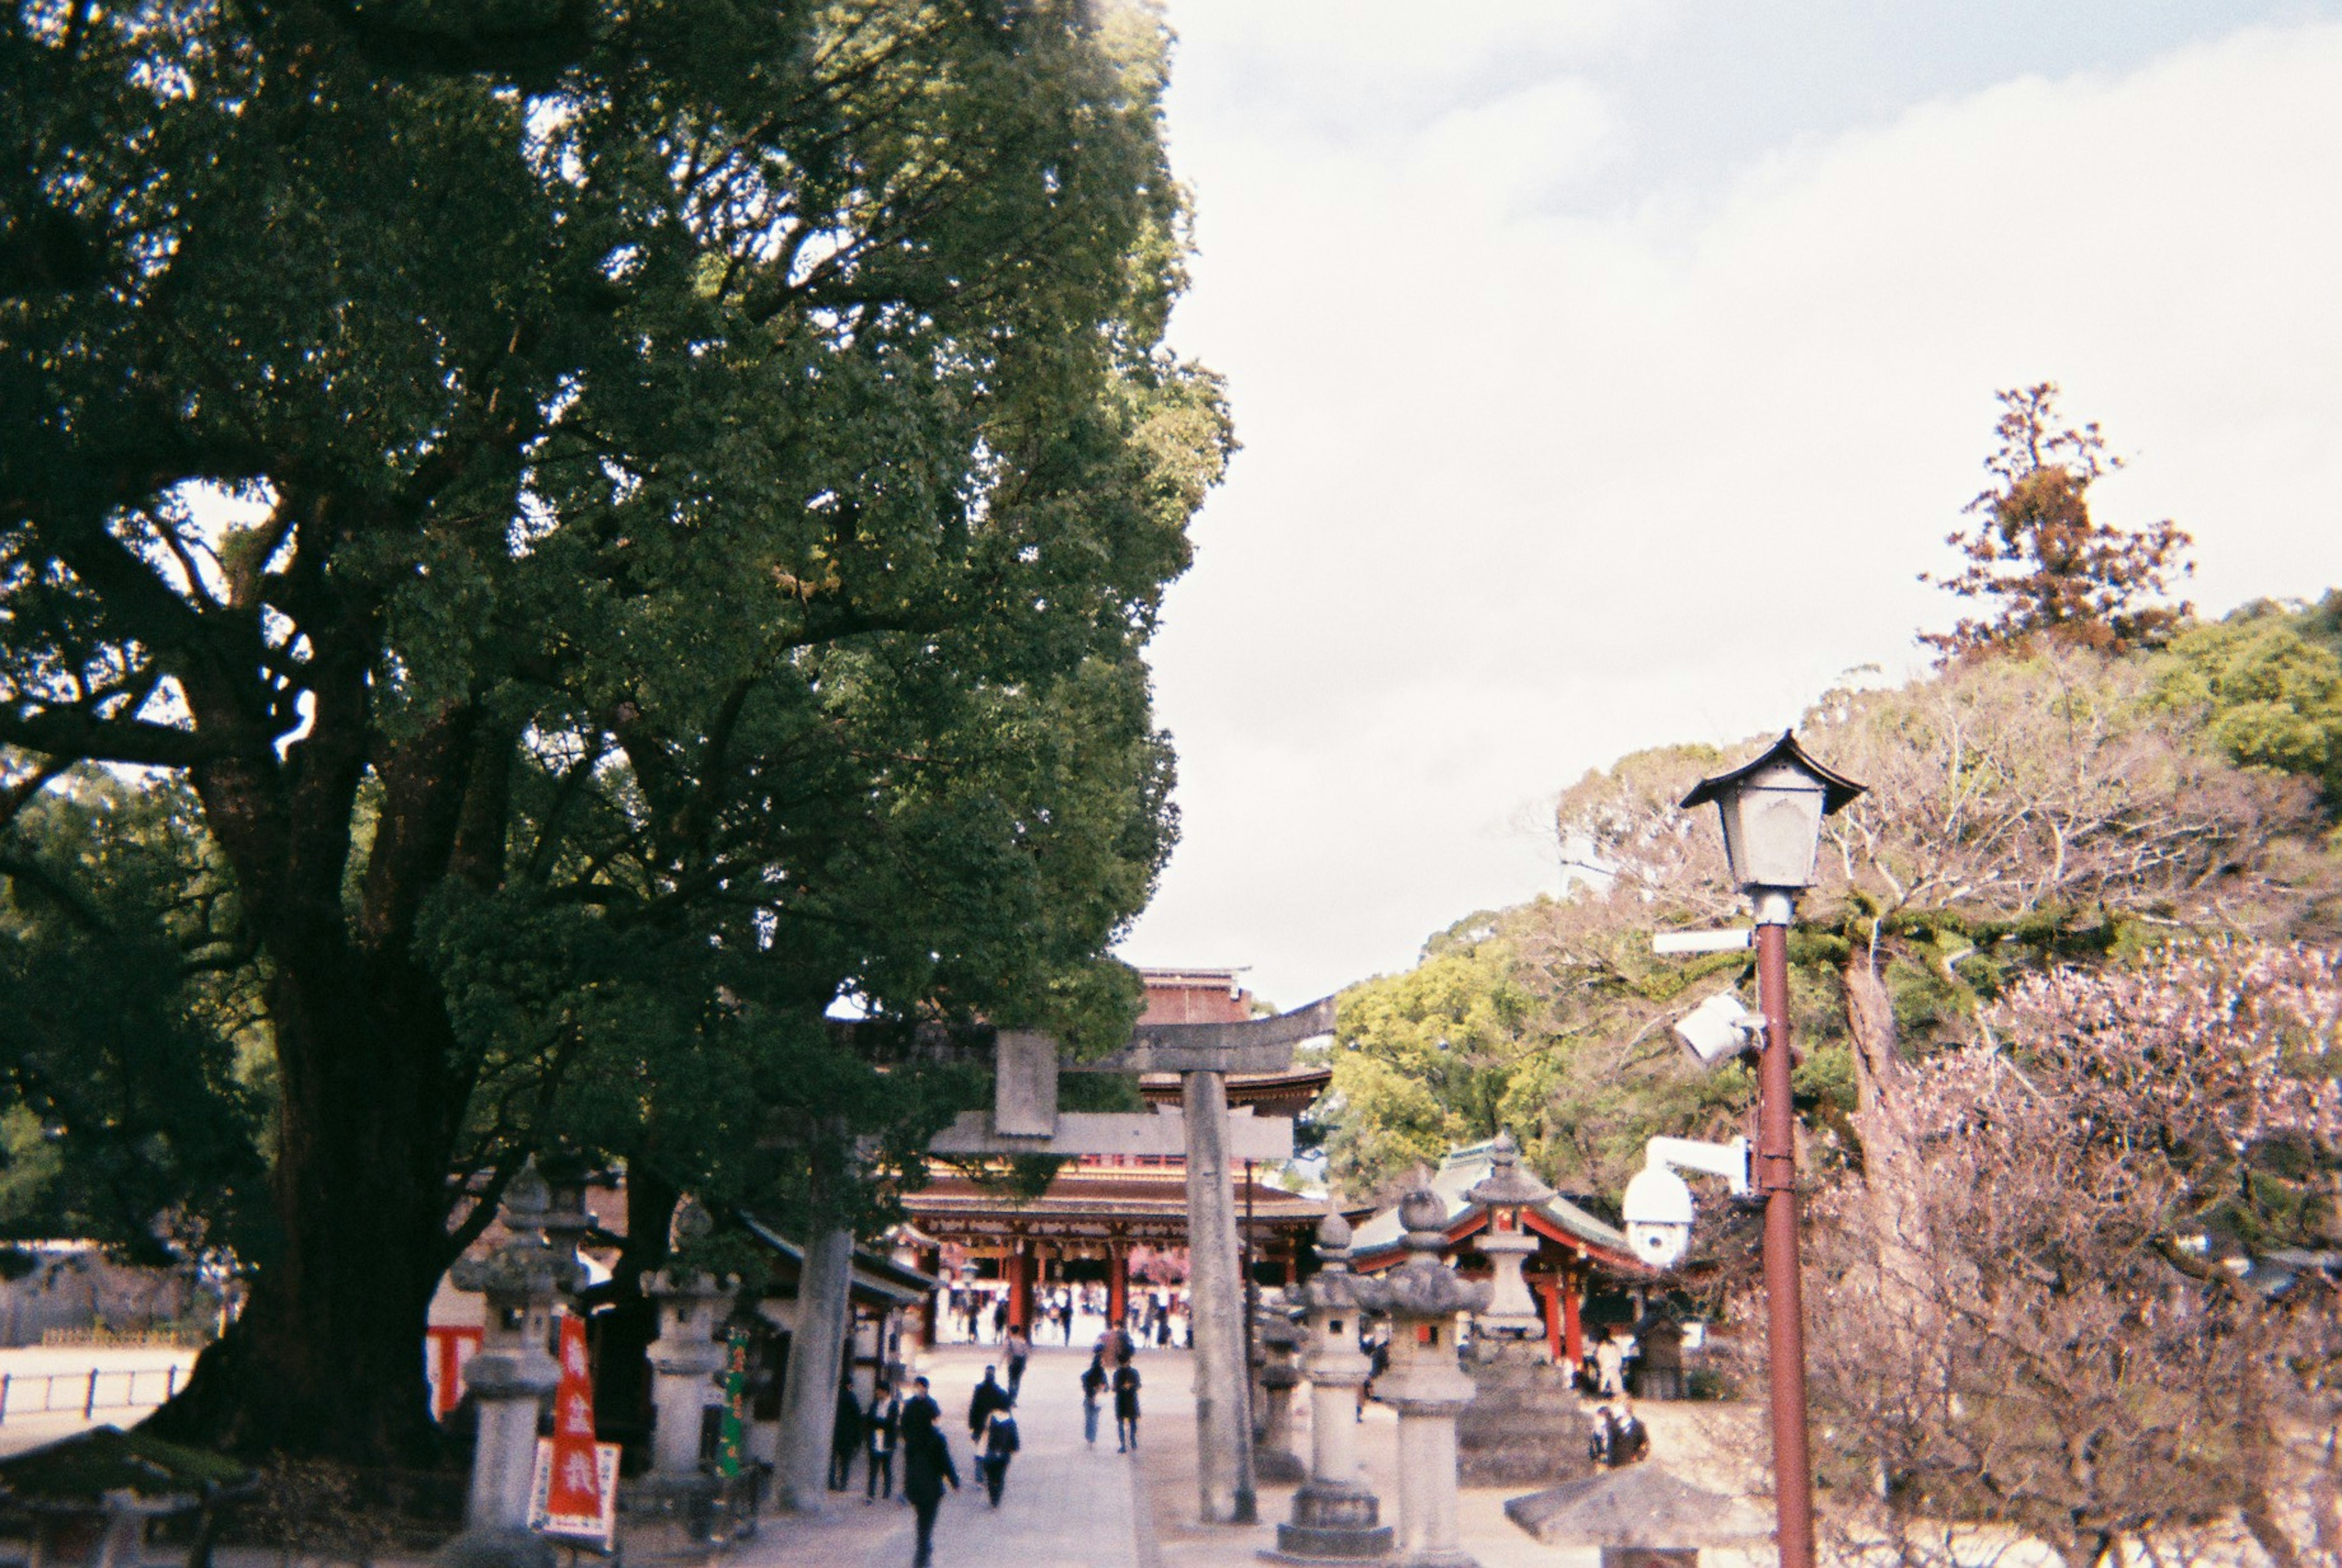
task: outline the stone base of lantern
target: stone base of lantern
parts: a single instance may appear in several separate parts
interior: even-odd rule
[[[1546,1362],[1540,1341],[1481,1334],[1474,1343],[1474,1353],[1466,1367],[1476,1392],[1456,1418],[1460,1483],[1471,1486],[1546,1485],[1594,1473],[1586,1450],[1590,1411],[1575,1391],[1567,1370]]]
[[[1256,1480],[1262,1483],[1286,1484],[1305,1480],[1307,1474],[1307,1465],[1299,1458],[1286,1451],[1260,1447],[1256,1451],[1255,1463]]]
[[[1263,1560],[1288,1563],[1314,1563],[1369,1561],[1386,1557],[1393,1548],[1394,1530],[1379,1522],[1380,1503],[1374,1493],[1356,1487],[1312,1481],[1295,1493],[1292,1522],[1278,1525],[1276,1550],[1259,1553]]]
[[[621,1483],[618,1501],[620,1513],[631,1527],[674,1533],[684,1543],[700,1544],[746,1539],[755,1535],[766,1474],[759,1465],[729,1479],[706,1474],[675,1478],[647,1475]]]

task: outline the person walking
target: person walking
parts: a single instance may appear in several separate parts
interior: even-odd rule
[[[989,1416],[994,1411],[1009,1408],[1013,1401],[1008,1392],[1001,1387],[996,1378],[994,1366],[986,1364],[983,1378],[972,1394],[968,1416],[968,1424],[972,1443],[980,1438]]]
[[[875,1396],[865,1424],[867,1433],[866,1503],[883,1496],[891,1497],[894,1480],[895,1456],[899,1443],[904,1404],[897,1389],[890,1385]]]
[[[1623,1393],[1624,1346],[1606,1330],[1596,1346],[1595,1355],[1600,1394],[1607,1398],[1615,1398]]]
[[[1140,1375],[1126,1355],[1119,1359],[1112,1379],[1118,1442],[1117,1453],[1136,1451],[1138,1438]]]
[[[941,1429],[930,1417],[906,1434],[904,1494],[914,1508],[916,1523],[914,1568],[931,1568],[934,1523],[946,1480],[955,1492],[960,1488],[960,1480]]]
[[[842,1383],[837,1393],[833,1430],[833,1443],[828,1486],[831,1491],[846,1491],[849,1488],[852,1460],[863,1439],[863,1418],[862,1408],[849,1383]]]
[[[901,1443],[906,1449],[920,1429],[934,1426],[940,1419],[940,1406],[931,1394],[929,1378],[923,1375],[916,1378],[914,1396],[903,1404],[899,1423]]]
[[[1105,1367],[1105,1349],[1103,1341],[1094,1353],[1092,1361],[1081,1375],[1080,1383],[1083,1397],[1086,1443],[1096,1443],[1100,1410],[1100,1399],[1106,1391],[1110,1381]]]
[[[992,1413],[987,1421],[984,1435],[980,1461],[986,1487],[991,1506],[998,1508],[1010,1461],[1022,1444],[1012,1409],[1003,1408]]]
[[[1019,1325],[1010,1328],[1005,1345],[1008,1378],[1007,1384],[1008,1403],[1013,1404],[1021,1389],[1021,1383],[1030,1353],[1030,1342],[1023,1327]]]

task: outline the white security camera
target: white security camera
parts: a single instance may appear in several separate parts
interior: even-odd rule
[[[1626,1183],[1621,1206],[1625,1232],[1637,1256],[1656,1270],[1672,1270],[1687,1254],[1696,1210],[1693,1193],[1677,1171],[1689,1171],[1722,1177],[1734,1195],[1745,1195],[1750,1190],[1748,1141],[1741,1136],[1721,1144],[1659,1135],[1647,1140],[1645,1166]]]
[[[1750,1037],[1763,1027],[1762,1020],[1750,1014],[1728,991],[1712,995],[1676,1022],[1673,1028],[1695,1059],[1706,1068],[1737,1056],[1750,1046]]]

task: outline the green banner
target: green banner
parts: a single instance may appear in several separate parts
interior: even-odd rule
[[[739,1475],[745,1456],[745,1438],[747,1422],[749,1334],[745,1328],[734,1327],[728,1334],[724,1409],[717,1455],[717,1472],[722,1477],[730,1478]]]

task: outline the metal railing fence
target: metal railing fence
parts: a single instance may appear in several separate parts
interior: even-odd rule
[[[162,1367],[107,1369],[45,1373],[0,1373],[0,1423],[47,1414],[78,1414],[86,1421],[101,1411],[153,1408],[165,1403],[175,1394],[184,1372],[177,1364]]]

